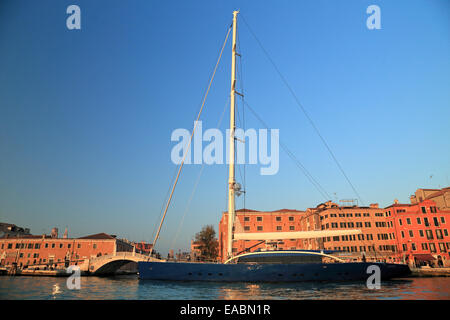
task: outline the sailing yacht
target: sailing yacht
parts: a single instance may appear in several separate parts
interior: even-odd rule
[[[389,279],[408,275],[411,271],[407,265],[376,262],[346,262],[339,258],[332,255],[333,251],[321,250],[271,250],[248,252],[233,256],[232,245],[234,240],[258,240],[267,241],[285,239],[309,239],[345,235],[360,234],[362,230],[334,230],[312,231],[259,233],[235,233],[234,228],[236,215],[235,208],[235,197],[240,191],[240,186],[235,179],[235,143],[229,143],[229,160],[228,197],[227,248],[228,259],[223,263],[167,262],[159,262],[147,261],[138,263],[139,279],[179,281],[213,281],[236,282],[291,282],[314,281],[349,281],[366,280],[373,273],[368,270],[373,270],[376,265],[379,269],[381,279]],[[236,79],[236,46],[237,16],[240,11],[233,11],[232,36],[231,90],[230,101],[230,141],[235,141],[234,132],[235,128],[235,98],[237,93],[235,89]],[[170,201],[181,170],[181,165],[179,170],[154,241],[156,243]]]

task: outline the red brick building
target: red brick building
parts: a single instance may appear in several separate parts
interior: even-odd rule
[[[57,235],[49,236],[51,235],[24,235],[12,237],[7,236],[0,238],[0,266],[10,266],[16,263],[19,268],[35,266],[50,266],[59,268],[70,265],[80,265],[87,259],[104,255],[110,255],[116,252],[133,251],[133,246],[126,242],[118,239],[114,236],[103,233],[77,238],[58,238]]]
[[[300,227],[300,221],[305,215],[304,211],[285,209],[274,211],[258,211],[247,209],[236,210],[236,216],[234,232],[271,232],[302,231]],[[227,256],[228,220],[228,212],[223,212],[219,225],[219,261],[225,261]],[[251,247],[250,252],[259,249],[267,246],[259,240],[237,240],[233,242],[233,255],[238,254],[246,249]],[[294,239],[289,239],[277,242],[278,249],[292,249],[301,247],[300,240]]]
[[[450,227],[450,211],[440,210],[436,205],[435,201],[429,200],[423,200],[423,201],[411,204],[400,204],[397,202],[385,209],[386,215],[395,235],[395,243],[398,248],[396,258],[399,260],[418,265],[430,262],[437,266],[442,260],[442,265],[446,266],[450,266],[450,237],[449,233]]]

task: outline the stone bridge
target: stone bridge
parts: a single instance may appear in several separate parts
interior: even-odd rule
[[[113,274],[121,267],[130,262],[157,261],[165,261],[148,256],[140,254],[133,252],[118,252],[112,255],[106,255],[89,259],[85,261],[84,265],[80,265],[80,269],[85,272],[87,272],[92,275],[109,275]]]

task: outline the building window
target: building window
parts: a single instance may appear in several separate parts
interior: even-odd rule
[[[415,251],[416,249],[416,247],[415,243],[411,243],[412,250]]]
[[[362,227],[362,222],[356,222],[356,227]]]
[[[439,246],[440,252],[446,252],[446,250],[445,243],[439,243]]]
[[[448,236],[448,232],[447,229],[444,229],[443,231],[445,236]]]
[[[436,229],[436,235],[437,239],[443,239],[442,231],[440,229]]]
[[[40,244],[36,243],[34,247],[36,249],[40,249]]]
[[[331,223],[331,227],[333,228],[337,228],[338,226],[338,224],[336,223]]]
[[[340,224],[340,228],[346,228],[346,223],[345,222],[341,222]]]
[[[48,243],[45,243],[44,247],[47,248],[48,248]]]
[[[422,249],[424,250],[428,250],[428,246],[427,243],[422,243]]]
[[[410,218],[406,218],[407,224],[410,225],[411,223],[411,219]]]
[[[276,229],[277,231],[281,231],[282,230],[282,226],[277,226]]]
[[[81,243],[78,243],[77,247],[78,249],[81,248]]]
[[[399,221],[399,225],[402,225],[402,220],[401,219],[397,220]]]
[[[289,229],[290,230],[292,231],[296,229],[295,228],[294,226],[290,226]]]
[[[430,207],[430,212],[432,213],[436,213],[437,212],[436,207],[432,206],[434,207]]]
[[[445,218],[444,217],[440,217],[442,225],[443,224],[445,224]]]
[[[431,252],[435,253],[436,252],[436,248],[434,243],[430,243],[429,245],[430,249]]]
[[[263,229],[263,227],[261,226],[257,226],[257,231],[262,231]]]
[[[28,244],[28,249],[32,249],[33,248],[33,244],[31,243]]]
[[[409,235],[411,238],[414,237],[413,232],[412,230],[409,230]]]
[[[419,216],[417,219],[417,224],[421,225],[419,224],[421,224],[421,220]]]
[[[407,251],[407,244],[403,244],[402,247],[403,247],[403,251]]]
[[[426,213],[426,208],[425,207],[421,207],[422,213]]]
[[[439,222],[437,217],[433,217],[434,224],[435,226],[439,226]]]
[[[281,221],[281,217],[277,216],[276,219],[276,221]]]
[[[405,237],[404,231],[401,231],[402,238],[406,238]]]
[[[427,239],[430,240],[434,239],[433,238],[433,235],[431,230],[426,230]]]
[[[262,221],[262,217],[258,216],[260,217],[257,217],[257,221]]]
[[[365,227],[370,228],[371,227],[371,223],[369,222],[365,222]]]
[[[245,231],[249,231],[250,229],[250,227],[249,226],[245,226],[244,229]]]
[[[96,249],[97,248],[97,244],[94,243],[93,245],[93,249]]]
[[[349,222],[348,225],[349,228],[353,228],[354,227],[354,223],[353,222]]]
[[[294,217],[290,216],[289,219],[289,221],[294,221]]]
[[[424,233],[423,230],[419,230],[419,233],[421,237],[424,237]]]
[[[424,218],[424,224],[427,228],[429,225],[429,223],[427,218]]]
[[[52,243],[52,246],[50,247],[55,248],[55,243]]]
[[[248,222],[250,220],[249,217],[244,217],[244,221]]]

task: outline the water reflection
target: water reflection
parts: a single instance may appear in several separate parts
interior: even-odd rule
[[[450,299],[450,278],[412,278],[382,282],[380,290],[369,290],[364,283],[358,282],[328,283],[260,283],[181,282],[147,281],[138,280],[136,276],[125,276],[105,278],[93,277],[82,277],[81,290],[69,290],[66,285],[66,278],[36,277],[14,277],[2,276],[0,280],[0,299],[133,299],[160,300],[173,299],[178,300],[193,299],[236,300],[269,299],[280,300],[287,299],[291,300],[302,299],[345,299],[355,300],[378,299],[411,299],[444,300]]]

